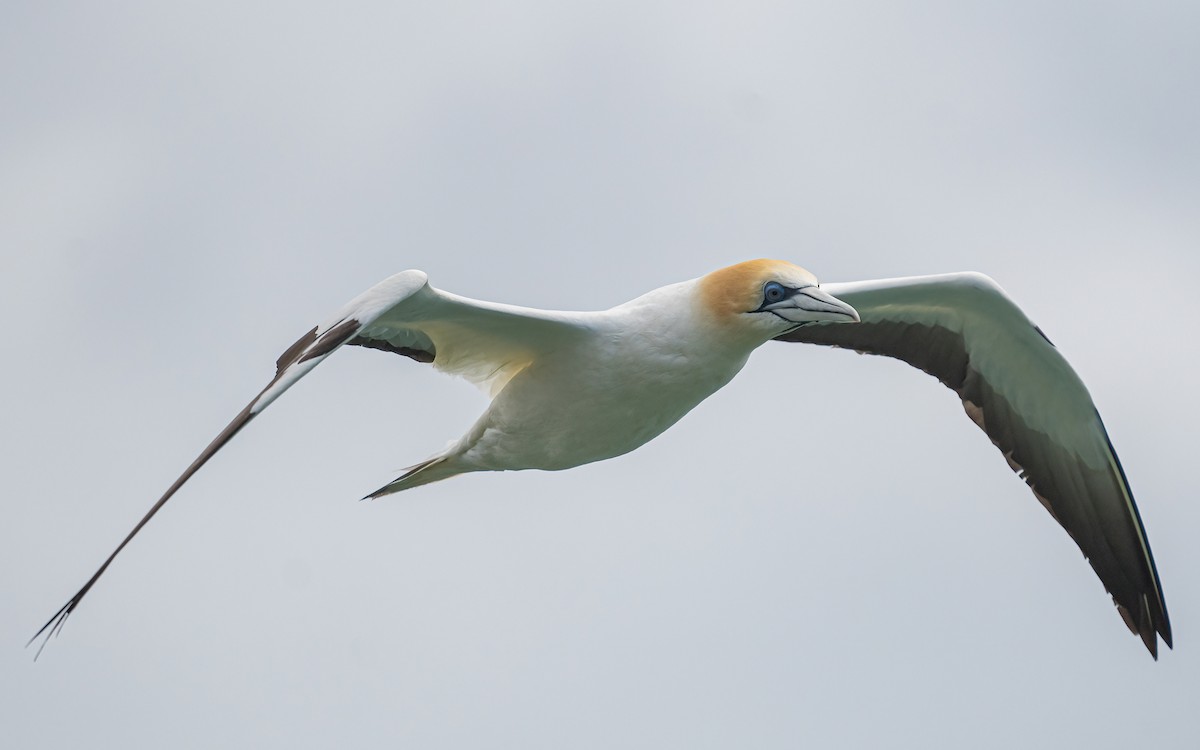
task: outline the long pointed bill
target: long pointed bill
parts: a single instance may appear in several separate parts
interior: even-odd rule
[[[852,306],[814,286],[810,286],[798,290],[788,299],[765,308],[771,312],[795,323],[826,322],[840,322],[845,323],[860,322],[860,316]]]

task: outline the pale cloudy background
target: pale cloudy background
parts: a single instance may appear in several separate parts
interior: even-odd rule
[[[1200,6],[1193,2],[664,3],[54,3],[11,0],[0,8],[0,309],[5,325],[2,449],[6,489],[0,526],[0,733],[9,748],[412,747],[416,748],[1195,747],[1200,693],[1200,516],[1194,498],[1200,196]],[[341,351],[242,434],[130,546],[35,665],[22,643],[74,591],[185,465],[272,374],[274,358],[303,331],[386,274],[416,266],[457,294],[542,307],[596,309],[738,260],[767,255],[795,260],[829,281],[971,269],[994,275],[1048,333],[1089,382],[1134,486],[1163,578],[1179,648],[1154,663],[1124,627],[1082,556],[937,382],[896,362],[792,345],[764,346],[738,380],[639,453],[569,472],[468,476],[368,505],[355,500],[458,435],[485,403],[470,386],[377,351]]]

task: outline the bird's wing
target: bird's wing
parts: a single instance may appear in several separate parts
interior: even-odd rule
[[[308,331],[278,358],[275,376],[179,476],[75,595],[30,639],[30,644],[44,634],[38,654],[125,546],[194,473],[267,406],[343,344],[358,345],[397,353],[465,377],[496,392],[515,373],[544,353],[571,342],[585,331],[570,315],[471,300],[429,287],[425,273],[407,270],[385,280],[356,297],[327,322]]]
[[[814,324],[781,335],[778,340],[826,345],[897,358],[931,374],[958,394],[970,419],[983,429],[1048,510],[1076,542],[1112,597],[1126,624],[1157,658],[1156,631],[1170,648],[1172,635],[1161,587],[1148,540],[1124,472],[1086,387],[1059,351],[991,279],[978,273],[948,275],[824,285],[820,288],[855,307],[863,321],[858,324]]]
[[[585,314],[553,312],[470,299],[432,288],[426,284],[418,293],[393,305],[371,320],[361,325],[348,344],[390,351],[424,362],[431,362],[438,370],[461,376],[494,395],[518,372],[535,359],[559,348],[580,342],[586,333]]]

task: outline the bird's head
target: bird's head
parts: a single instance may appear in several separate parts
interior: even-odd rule
[[[815,277],[805,269],[785,261],[761,259],[741,263],[714,271],[699,280],[700,303],[719,325],[760,338],[765,341],[806,324],[821,322],[859,322],[860,316],[853,307],[821,290]]]

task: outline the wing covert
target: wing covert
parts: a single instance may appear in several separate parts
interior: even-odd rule
[[[426,286],[411,299],[388,310],[362,329],[348,344],[387,351],[432,364],[441,371],[463,377],[493,396],[518,372],[538,357],[565,346],[586,345],[587,313],[564,313],[475,300]]]

